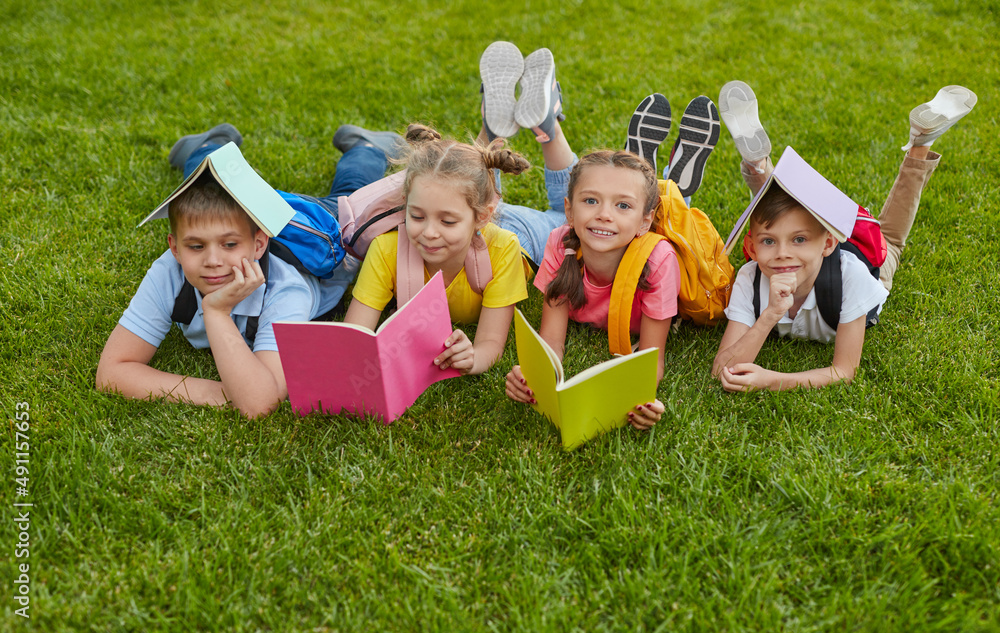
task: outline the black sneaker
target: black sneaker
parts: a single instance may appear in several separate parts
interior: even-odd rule
[[[721,128],[719,112],[714,103],[707,96],[699,96],[690,102],[684,112],[679,127],[679,136],[672,150],[668,168],[665,172],[666,178],[675,182],[683,196],[689,197],[700,187],[708,158],[718,142]]]
[[[228,123],[222,123],[202,133],[183,136],[174,144],[169,153],[168,160],[172,167],[183,170],[186,161],[194,151],[207,143],[212,143],[220,145],[224,145],[229,142],[233,142],[239,147],[243,141],[242,136],[236,128]]]
[[[666,138],[669,133],[671,122],[671,112],[669,103],[665,96],[659,93],[654,93],[644,99],[636,108],[629,122],[625,149],[639,156],[652,165],[654,172],[657,170],[656,155],[658,147]]]

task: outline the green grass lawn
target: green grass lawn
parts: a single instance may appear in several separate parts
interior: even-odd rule
[[[1,439],[3,487],[0,630],[75,631],[608,630],[675,631],[1000,631],[1000,454],[998,450],[1000,194],[998,6],[990,1],[744,3],[740,2],[532,2],[530,11],[497,2],[396,3],[283,0],[269,2],[0,2],[0,392],[9,430]],[[548,421],[503,396],[502,379],[515,359],[512,340],[502,361],[483,376],[436,383],[393,425],[336,416],[296,417],[287,404],[266,419],[248,422],[231,411],[134,401],[98,393],[92,385],[101,348],[149,265],[166,247],[166,223],[134,227],[181,180],[165,159],[176,138],[229,120],[244,133],[243,153],[271,184],[284,190],[324,194],[340,158],[329,140],[342,122],[399,131],[412,121],[430,122],[447,135],[468,138],[479,126],[478,56],[493,39],[513,40],[524,52],[551,47],[565,95],[566,135],[577,150],[621,145],[631,109],[652,90],[666,94],[678,114],[689,100],[738,77],[755,88],[776,154],[789,144],[858,202],[879,210],[901,160],[909,110],[948,84],[963,84],[979,94],[976,110],[933,147],[945,156],[928,188],[880,327],[870,331],[855,384],[811,392],[728,395],[707,375],[723,330],[682,327],[667,342],[667,369],[658,390],[668,412],[652,433],[622,429],[567,455]],[[732,141],[724,130],[695,201],[726,235],[747,202]],[[759,359],[763,365],[790,371],[830,364],[831,346],[769,340]],[[173,331],[153,361],[161,369],[214,378],[213,360]],[[605,334],[571,326],[566,363],[570,375],[607,357]],[[28,497],[16,497],[15,418],[21,401],[30,406]],[[536,206],[545,204],[541,167],[504,182],[508,200]],[[30,557],[16,558],[18,502],[31,502]],[[30,563],[30,622],[15,615],[19,563]],[[524,132],[511,143],[540,166],[538,146]],[[535,291],[521,307],[537,325],[542,301]]]

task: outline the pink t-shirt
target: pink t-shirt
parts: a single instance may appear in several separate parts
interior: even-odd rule
[[[675,251],[667,241],[663,240],[655,246],[648,261],[649,271],[647,278],[650,287],[648,291],[637,290],[632,306],[630,328],[632,333],[639,333],[642,313],[659,321],[676,315],[680,273]],[[586,303],[579,310],[570,310],[570,318],[577,322],[588,323],[603,330],[607,327],[612,285],[600,286],[593,283],[588,279],[584,262],[583,275]],[[570,227],[564,226],[552,231],[548,239],[542,263],[534,279],[534,285],[543,292],[555,276],[565,257],[563,239]]]

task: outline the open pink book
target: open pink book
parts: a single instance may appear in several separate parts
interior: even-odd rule
[[[771,175],[737,221],[726,241],[724,250],[727,255],[731,252],[758,203],[766,191],[775,184],[786,191],[818,220],[838,241],[843,242],[851,235],[858,215],[859,205],[826,179],[802,158],[789,146],[783,152]]]
[[[392,315],[375,332],[354,324],[327,322],[276,322],[274,330],[292,407],[300,416],[316,411],[334,414],[372,415],[380,418],[387,424],[401,415],[432,383],[461,375],[456,369],[441,369],[432,362],[444,349],[444,343],[453,330],[442,276],[439,271],[415,296]]]

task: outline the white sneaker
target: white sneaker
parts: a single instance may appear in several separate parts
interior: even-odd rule
[[[970,90],[961,86],[953,85],[942,88],[931,101],[920,105],[913,109],[910,114],[910,140],[902,149],[907,150],[914,146],[929,146],[959,120],[971,111],[977,101],[977,96]]]
[[[555,67],[553,55],[549,49],[541,48],[525,57],[523,75],[520,80],[520,92],[514,112],[515,121],[521,128],[531,130],[539,142],[546,143],[552,139],[556,121],[563,121],[561,88],[555,77]]]
[[[757,99],[754,92],[746,83],[737,80],[726,83],[720,91],[719,102],[719,111],[722,121],[730,132],[741,156],[746,163],[754,164],[768,157],[771,152],[771,144],[769,138],[759,120]]]
[[[509,42],[499,41],[491,43],[481,56],[480,62],[483,121],[490,139],[497,137],[509,138],[517,134],[520,128],[514,117],[516,101],[516,87],[524,72],[524,59],[517,46]]]

